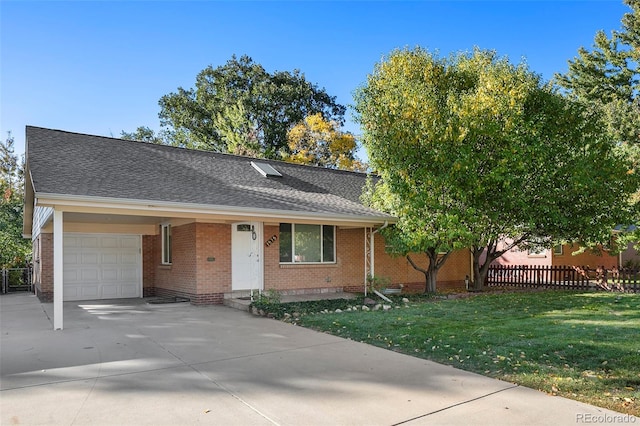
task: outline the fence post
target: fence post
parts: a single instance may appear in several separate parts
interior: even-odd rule
[[[2,294],[6,294],[7,290],[7,273],[6,269],[3,268],[2,271],[2,284],[1,288]]]

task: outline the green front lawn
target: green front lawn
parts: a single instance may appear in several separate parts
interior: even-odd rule
[[[588,293],[545,291],[478,295],[467,299],[428,300],[422,299],[405,304],[395,302],[393,310],[382,311],[304,314],[291,320],[300,325],[463,369],[624,413],[640,416],[640,294]],[[299,307],[284,310],[305,312]]]

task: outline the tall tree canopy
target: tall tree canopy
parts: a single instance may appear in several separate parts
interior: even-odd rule
[[[5,141],[0,141],[0,268],[23,266],[31,251],[30,242],[22,238],[23,206],[23,168],[22,163],[14,151],[14,140],[10,133]]]
[[[610,37],[603,31],[597,31],[591,50],[581,47],[577,56],[570,60],[567,73],[555,75],[555,82],[572,98],[582,102],[596,114],[600,116],[611,138],[617,142],[616,149],[634,163],[637,169],[640,165],[640,0],[623,0],[632,10],[622,16],[622,29],[612,32]],[[626,247],[627,242],[639,243],[640,239],[640,231],[623,233],[617,237],[621,247]],[[640,200],[640,192],[636,192],[633,197],[635,201]],[[637,225],[638,220],[637,216],[631,220]]]
[[[612,143],[602,132],[598,116],[590,116],[581,104],[566,99],[546,85],[524,65],[514,65],[490,51],[477,50],[441,58],[420,48],[394,51],[377,66],[356,94],[356,105],[371,165],[383,177],[369,196],[375,205],[400,217],[399,224],[385,232],[397,253],[424,252],[430,264],[425,268],[429,290],[445,254],[459,247],[470,247],[474,258],[474,285],[482,289],[490,263],[514,246],[525,247],[529,244],[550,243],[555,239],[602,239],[627,213],[625,209],[610,207],[614,200],[624,199],[635,187],[635,177],[626,161],[612,150]],[[507,239],[513,243],[499,250],[498,242]]]
[[[584,102],[601,114],[611,136],[617,141],[629,144],[640,144],[640,0],[623,0],[632,9],[622,17],[622,30],[612,32],[609,38],[604,31],[597,31],[591,51],[581,47],[578,51],[578,56],[569,61],[568,73],[556,75],[556,81],[571,96]]]
[[[190,89],[178,88],[177,92],[167,94],[160,99],[160,116],[163,133],[159,138],[174,145],[223,152],[229,152],[274,158],[279,158],[289,153],[287,134],[290,129],[310,115],[321,113],[325,119],[343,123],[345,107],[337,103],[335,98],[308,81],[298,70],[270,73],[246,55],[239,58],[233,56],[225,65],[215,68],[209,66],[197,75],[195,87]]]

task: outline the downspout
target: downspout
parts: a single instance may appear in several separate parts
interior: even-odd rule
[[[370,270],[369,272],[372,279],[374,276],[375,264],[374,248],[375,250],[374,241],[376,232],[377,233],[384,228],[388,227],[388,221],[385,220],[384,224],[379,228],[371,232],[370,237],[370,242],[369,246],[370,252]],[[365,283],[365,298],[367,295],[367,286]]]

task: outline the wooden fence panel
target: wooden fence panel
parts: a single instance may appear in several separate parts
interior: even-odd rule
[[[490,287],[542,288],[588,290],[594,290],[599,289],[595,271],[591,270],[584,270],[580,267],[561,265],[548,266],[536,265],[492,265],[489,269],[486,285]],[[632,292],[640,292],[640,270],[636,269],[623,268],[617,274],[615,269],[606,273],[606,283],[612,290]]]

